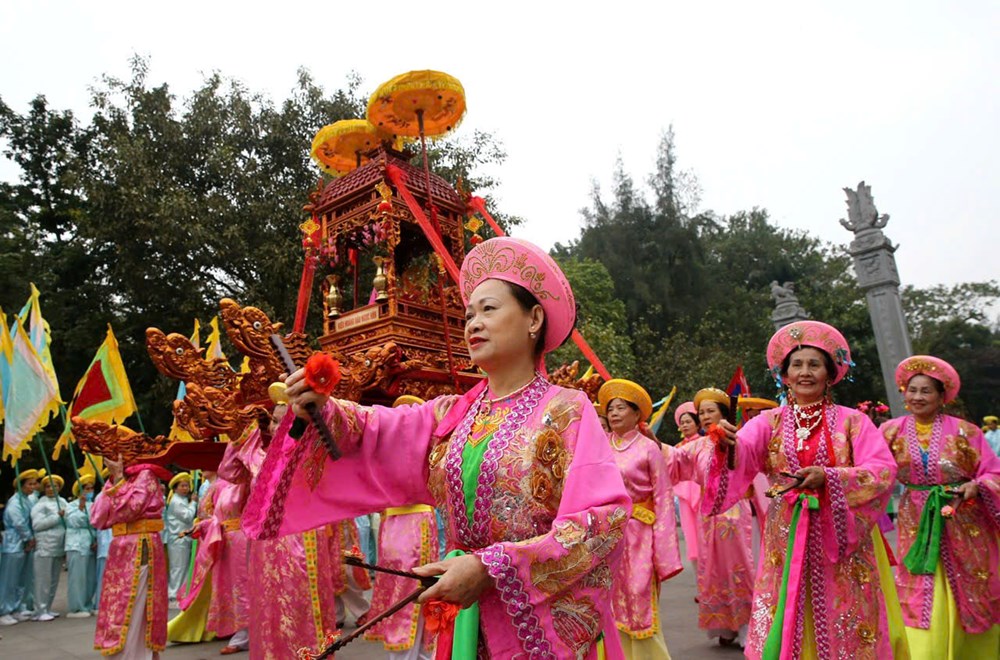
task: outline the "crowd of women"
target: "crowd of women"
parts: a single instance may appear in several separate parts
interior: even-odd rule
[[[345,568],[340,554],[356,541],[343,522],[383,511],[379,564],[400,574],[377,574],[371,616],[418,590],[416,602],[367,631],[397,657],[475,658],[670,658],[659,597],[682,568],[680,527],[687,559],[696,569],[698,626],[720,645],[743,649],[747,658],[1000,658],[1000,461],[979,427],[947,413],[960,388],[960,376],[944,359],[917,355],[900,362],[895,375],[909,412],[877,427],[865,412],[835,403],[836,387],[853,366],[849,343],[836,328],[818,321],[799,321],[777,331],[765,348],[767,363],[783,394],[781,402],[731,397],[708,384],[674,411],[681,442],[661,444],[646,424],[653,410],[650,396],[639,384],[617,378],[603,383],[595,404],[581,391],[554,386],[545,378],[543,356],[566,341],[576,322],[574,295],[561,270],[545,252],[523,240],[496,237],[473,248],[462,265],[460,287],[466,306],[465,336],[472,360],[487,376],[466,394],[371,407],[332,398],[303,369],[287,376],[272,425],[228,446],[211,498],[201,497],[195,524],[192,500],[176,515],[200,542],[190,585],[177,592],[185,612],[170,625],[183,641],[199,641],[205,632],[230,637],[231,653],[250,645],[251,657],[285,657],[300,646],[315,652],[334,637],[342,618],[328,594],[366,588],[367,573]],[[158,478],[183,483],[155,466],[110,464],[111,474],[88,516],[93,528],[113,528],[96,641],[104,653],[161,649],[167,638],[163,544],[149,542],[162,526]],[[313,422],[301,434],[292,423],[315,404],[341,455],[334,461]],[[894,525],[885,512],[896,484],[902,485],[894,548],[885,536]],[[447,556],[438,560],[434,511],[443,523]],[[35,560],[36,581],[52,566]],[[47,607],[48,590],[36,594],[36,607]],[[177,487],[172,501],[187,499]]]

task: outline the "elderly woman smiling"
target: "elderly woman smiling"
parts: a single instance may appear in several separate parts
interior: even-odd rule
[[[998,531],[1000,524],[1000,461],[986,442],[978,426],[942,412],[943,406],[956,398],[960,388],[960,376],[948,362],[932,356],[920,355],[904,359],[896,369],[896,380],[911,414],[886,422],[881,429],[899,467],[898,478],[907,487],[899,507],[898,552],[903,560],[898,568],[897,581],[912,658],[1000,658],[1000,579],[996,571],[1000,558]]]
[[[788,389],[788,404],[762,413],[737,432],[725,422],[729,434],[718,445],[703,502],[703,512],[715,515],[744,494],[757,472],[764,472],[772,485],[772,499],[764,529],[763,554],[756,580],[746,654],[748,658],[890,658],[893,653],[883,589],[880,583],[873,525],[885,508],[897,466],[873,423],[859,411],[831,403],[827,391],[845,376],[851,363],[849,346],[839,331],[824,323],[803,320],[776,331],[767,348],[768,366]],[[735,452],[735,469],[727,469],[727,451]]]
[[[291,533],[386,508],[420,503],[435,505],[445,520],[449,558],[414,569],[422,575],[440,575],[439,581],[422,595],[421,603],[436,600],[460,606],[452,647],[457,657],[618,658],[623,657],[610,604],[612,576],[631,505],[593,405],[583,392],[552,386],[536,368],[542,355],[556,348],[569,336],[575,321],[575,303],[569,284],[553,260],[536,246],[515,238],[496,238],[481,243],[468,254],[462,266],[460,287],[467,306],[465,334],[472,360],[488,377],[458,400],[441,398],[419,405],[388,408],[330,399],[313,392],[301,370],[287,378],[287,393],[295,413],[301,415],[305,402],[318,403],[343,455],[334,463],[311,428],[299,442],[289,436],[290,415],[276,432],[244,516],[244,527],[255,539]]]

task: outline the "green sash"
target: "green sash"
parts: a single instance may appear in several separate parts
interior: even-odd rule
[[[779,594],[775,615],[762,652],[762,660],[776,660],[780,657],[782,645],[784,623],[787,606],[789,578],[792,566],[798,526],[803,506],[811,510],[819,510],[819,501],[816,496],[800,493],[796,499],[791,519]]]
[[[912,574],[925,575],[933,574],[936,569],[940,553],[941,538],[944,527],[944,521],[941,511],[946,502],[956,496],[946,490],[961,484],[939,485],[941,484],[929,485],[905,484],[908,489],[919,491],[928,491],[929,493],[921,514],[917,536],[904,559],[904,565]]]

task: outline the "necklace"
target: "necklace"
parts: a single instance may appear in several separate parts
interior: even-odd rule
[[[611,444],[614,449],[621,452],[626,450],[634,444],[637,440],[639,435],[638,431],[632,431],[633,434],[626,444],[622,445],[620,441],[624,439],[616,433],[612,432],[611,439]]]
[[[795,425],[795,433],[797,440],[797,451],[803,451],[805,441],[822,420],[823,406],[823,401],[817,403],[801,406],[797,403],[793,403],[793,417]]]
[[[536,371],[530,380],[515,390],[503,396],[492,399],[484,396],[483,400],[480,405],[478,415],[489,415],[492,409],[493,405],[514,397],[520,394],[539,378],[544,378],[540,372]]]

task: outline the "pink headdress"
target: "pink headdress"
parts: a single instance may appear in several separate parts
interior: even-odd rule
[[[692,415],[697,419],[698,415],[693,402],[689,401],[683,403],[676,408],[674,415],[675,422],[679,427],[682,414],[688,413]]]
[[[916,375],[925,375],[936,380],[942,384],[944,388],[943,402],[946,404],[955,399],[959,392],[961,384],[960,378],[957,372],[948,362],[936,357],[924,355],[916,355],[905,359],[898,365],[895,374],[896,383],[901,391],[905,390],[912,377]]]
[[[468,253],[462,265],[460,275],[462,300],[467,304],[474,289],[486,279],[497,279],[519,285],[531,293],[543,308],[546,320],[546,332],[543,343],[543,351],[547,353],[560,346],[572,332],[576,316],[575,298],[568,281],[555,261],[540,248],[524,240],[508,237],[497,237],[483,242]]]
[[[826,352],[834,362],[836,373],[832,375],[831,385],[840,381],[854,364],[851,359],[849,345],[841,333],[831,325],[816,321],[798,321],[780,329],[771,337],[767,349],[767,359],[769,370],[774,378],[780,381],[781,366],[786,356],[795,350],[804,347],[812,347]]]

